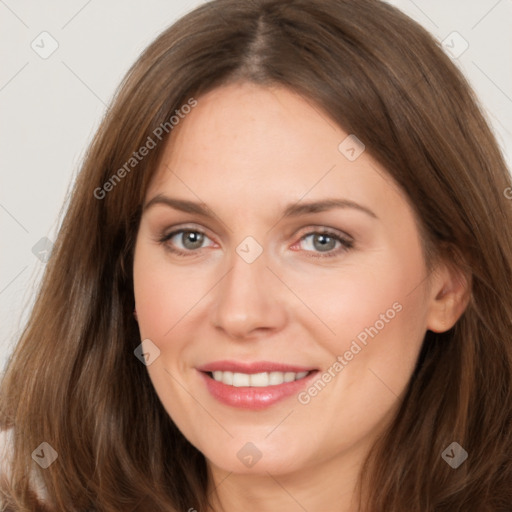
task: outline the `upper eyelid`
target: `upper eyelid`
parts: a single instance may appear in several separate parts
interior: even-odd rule
[[[319,225],[308,225],[307,227],[294,230],[293,235],[287,235],[286,237],[295,235],[301,231],[305,231],[300,235],[300,239],[311,234],[323,233],[335,235],[349,240],[353,240],[353,237],[347,233],[339,229],[330,227],[325,225],[317,224]],[[184,231],[196,231],[204,234],[211,239],[213,238],[209,234],[210,230],[202,226],[196,225],[192,223],[193,225],[190,224],[178,225],[162,231],[162,237],[168,237],[171,235]]]
[[[179,225],[166,229],[162,230],[162,237],[168,238],[172,235],[178,234],[178,233],[186,231],[199,232],[209,237],[207,238],[213,238],[208,234],[210,230],[201,226],[202,227],[198,227],[194,225]]]

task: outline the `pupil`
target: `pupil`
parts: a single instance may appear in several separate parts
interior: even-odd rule
[[[322,251],[327,251],[333,249],[334,249],[335,243],[335,239],[327,235],[323,235],[321,234],[319,235],[315,235],[314,242],[315,249]]]
[[[203,241],[203,235],[199,233],[195,232],[188,232],[184,233],[185,236],[183,245],[188,249],[193,249],[197,248],[201,246]]]

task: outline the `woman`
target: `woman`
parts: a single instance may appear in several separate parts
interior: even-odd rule
[[[163,33],[143,54],[126,77],[87,154],[33,312],[1,384],[2,429],[10,432],[15,456],[9,458],[2,492],[6,510],[101,510],[230,511],[234,510],[409,511],[507,511],[512,504],[512,346],[510,335],[512,312],[512,210],[507,195],[511,182],[503,158],[465,80],[429,34],[393,7],[373,0],[250,1],[215,0],[196,9]]]

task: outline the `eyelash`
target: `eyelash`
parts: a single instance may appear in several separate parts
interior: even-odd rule
[[[315,253],[313,254],[308,254],[307,257],[321,258],[338,256],[341,253],[347,252],[354,247],[353,241],[340,235],[340,234],[325,228],[317,231],[311,231],[302,236],[294,245],[313,235],[325,235],[340,243],[340,247],[324,253],[320,251],[304,251],[307,253]],[[159,244],[165,245],[167,250],[179,256],[185,257],[189,257],[200,250],[200,249],[184,251],[171,246],[167,242],[175,236],[179,234],[188,233],[194,233],[203,235],[207,238],[209,238],[205,232],[199,229],[184,228],[173,231],[160,237],[158,240]]]

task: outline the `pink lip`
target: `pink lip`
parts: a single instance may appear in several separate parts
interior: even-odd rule
[[[277,371],[284,372],[290,372],[299,373],[299,372],[315,370],[315,368],[302,366],[271,362],[265,361],[261,361],[249,363],[226,360],[221,360],[197,367],[198,370],[203,372],[224,371],[228,371],[251,374],[256,373]]]
[[[200,375],[203,379],[210,394],[223,404],[235,407],[253,410],[259,410],[270,406],[281,400],[293,395],[297,395],[312,379],[318,371],[306,367],[266,362],[257,362],[249,364],[230,361],[218,361],[198,368]],[[237,372],[250,374],[255,373],[276,371],[287,372],[293,372],[312,371],[309,375],[299,380],[266,387],[234,387],[215,380],[207,374],[216,370]]]

